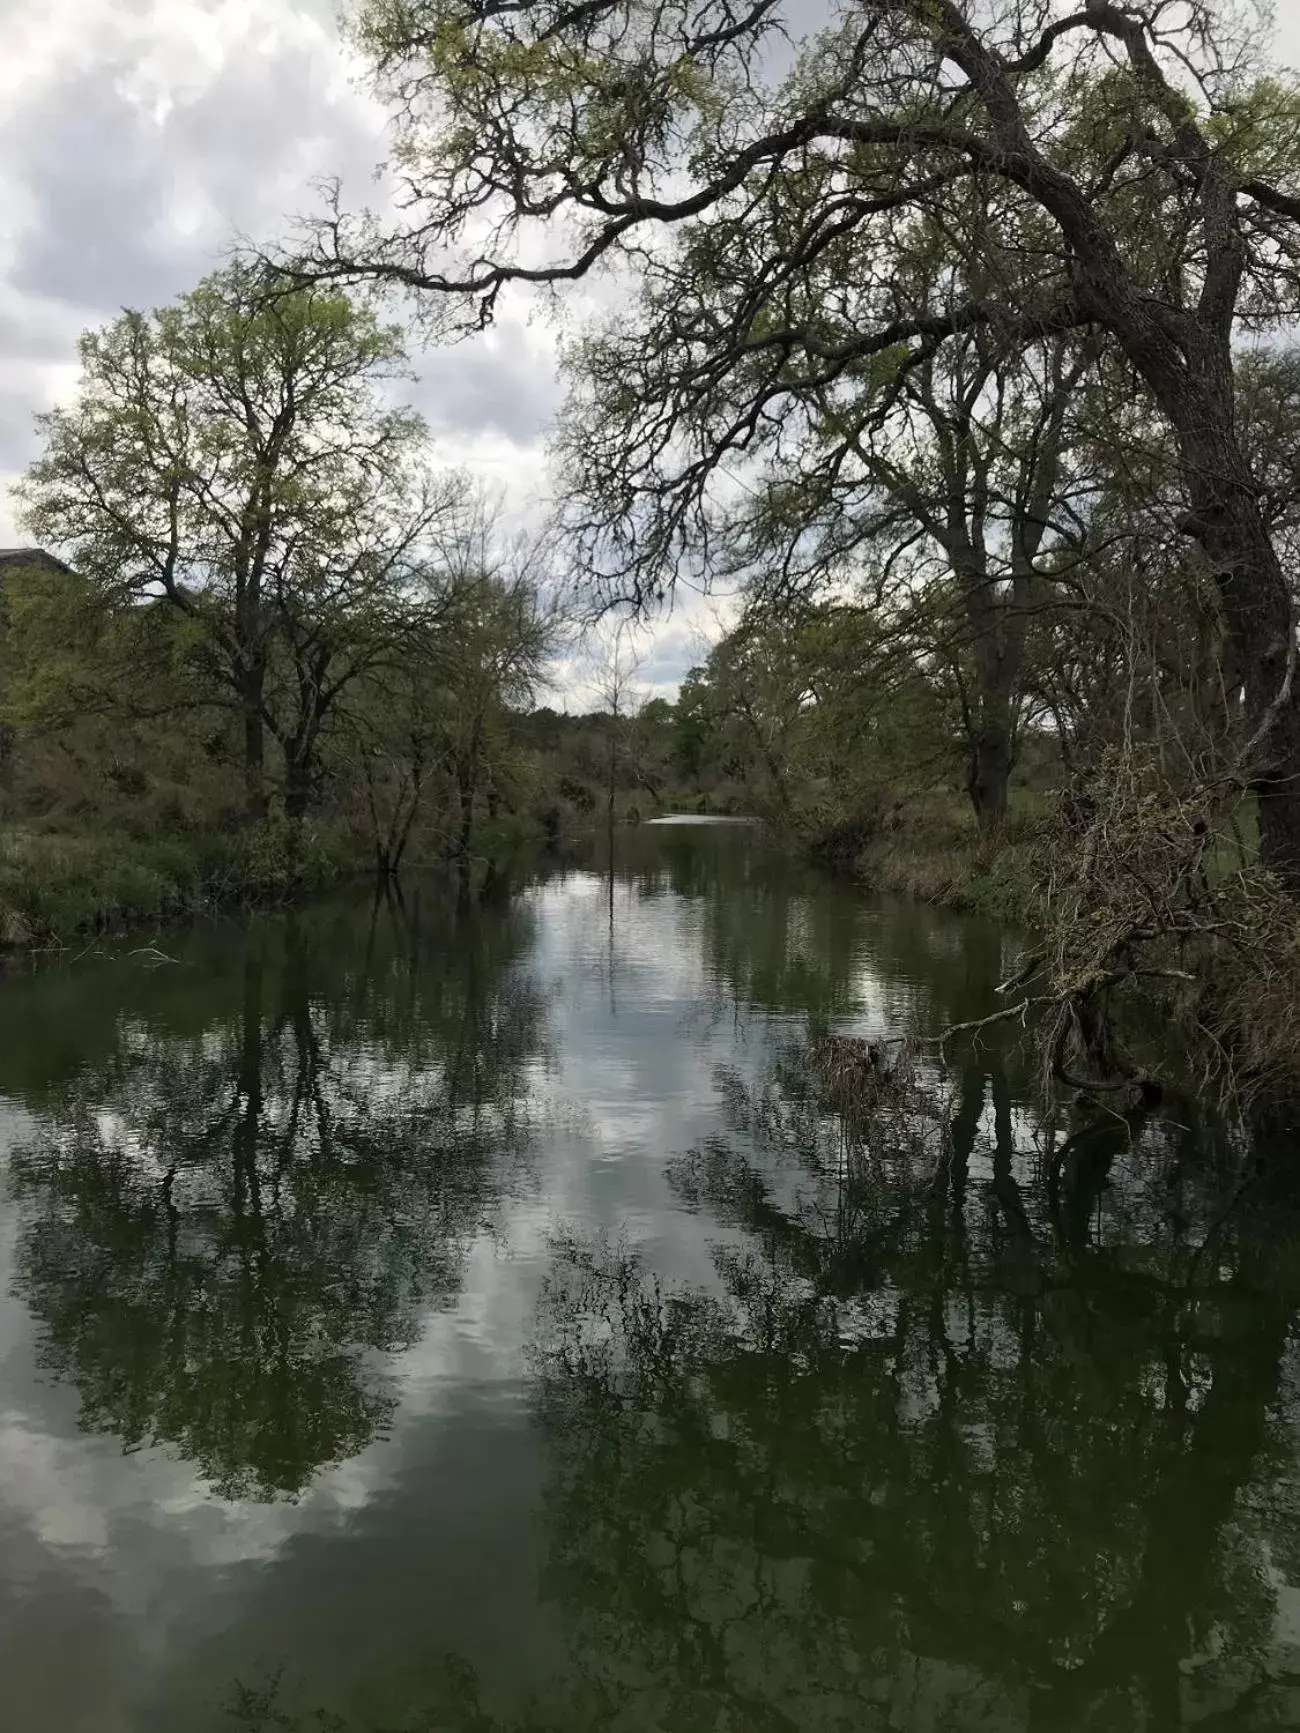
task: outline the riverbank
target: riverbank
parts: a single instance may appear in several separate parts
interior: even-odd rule
[[[0,832],[0,949],[55,948],[88,938],[167,925],[241,907],[266,906],[297,899],[366,869],[367,864],[341,833],[308,828],[296,837],[285,824],[270,823],[248,830],[224,833],[187,831],[161,839],[142,837],[122,829],[76,829],[15,826]]]
[[[63,949],[95,938],[158,930],[221,914],[288,907],[348,882],[374,882],[374,854],[346,826],[321,823],[294,826],[279,818],[257,826],[219,832],[188,828],[157,839],[118,827],[23,824],[0,828],[0,954]],[[554,835],[527,814],[485,820],[474,832],[470,864],[478,870],[498,868],[520,854],[566,846],[576,832],[565,829]],[[407,855],[409,870],[456,870],[456,857],[446,851]]]
[[[853,861],[853,876],[871,888],[911,897],[926,904],[1022,924],[1032,922],[1036,889],[1034,847],[1042,832],[1043,816],[1037,803],[1013,809],[1003,835],[994,842],[979,836],[972,814],[955,801],[920,804],[899,814],[894,824],[867,844]]]
[[[0,953],[59,949],[93,938],[161,928],[225,912],[286,906],[345,882],[373,877],[374,855],[342,824],[317,823],[296,827],[279,818],[256,827],[219,831],[186,827],[159,838],[115,825],[17,822],[0,828]],[[560,848],[600,827],[591,812],[558,803],[537,813],[511,814],[485,820],[475,828],[471,858],[479,865],[499,865],[524,850]],[[454,857],[444,851],[407,856],[407,867],[454,867]],[[626,801],[617,815],[620,824],[638,824],[648,815]],[[708,801],[699,799],[698,810],[709,812]]]
[[[906,895],[936,906],[1032,925],[1042,887],[1042,861],[1052,822],[1051,791],[1025,788],[1014,790],[1005,828],[996,840],[980,837],[970,805],[956,796],[921,798],[896,813],[889,828],[883,829],[852,859],[852,875],[870,887]],[[1233,823],[1213,842],[1204,862],[1211,882],[1217,882],[1258,863],[1258,822],[1254,796],[1246,797]]]
[[[1052,962],[1046,990],[1077,1015],[1100,1016],[1140,1069],[1156,1067],[1169,1027],[1179,1030],[1181,1064],[1173,1073],[1177,1087],[1240,1109],[1247,1103],[1281,1105],[1293,1116],[1300,1098],[1300,917],[1279,886],[1259,869],[1257,816],[1250,797],[1208,843],[1196,873],[1161,877],[1161,858],[1144,853],[1139,871],[1120,853],[1100,871],[1079,904],[1080,886],[1046,807],[1029,799],[1014,807],[998,839],[980,838],[972,817],[955,805],[917,803],[858,851],[851,868],[854,882],[958,913],[976,915],[1038,933]],[[1060,875],[1049,901],[1047,874]]]

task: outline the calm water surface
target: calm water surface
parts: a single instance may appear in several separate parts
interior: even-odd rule
[[[124,953],[0,982],[0,1726],[8,1733],[223,1733],[288,1726],[485,1733],[757,1733],[1236,1729],[1300,1727],[1300,1268],[1289,1210],[1261,1180],[1240,1193],[1239,1156],[1184,1109],[1080,1139],[1043,1119],[1022,1061],[997,1041],[963,1057],[942,1087],[929,1070],[870,1124],[845,1127],[806,1069],[807,1045],[829,1031],[922,1036],[990,1009],[1017,942],[988,926],[868,898],[787,865],[739,826],[663,828],[620,839],[616,872],[551,868],[468,901],[431,887],[164,942],[174,961]]]

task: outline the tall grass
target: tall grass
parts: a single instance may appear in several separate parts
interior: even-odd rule
[[[84,937],[136,928],[158,927],[225,907],[286,901],[349,871],[355,863],[339,839],[310,832],[301,835],[274,823],[225,834],[197,831],[159,839],[143,838],[118,829],[75,830],[24,826],[0,828],[0,945],[56,945]]]
[[[1014,796],[1007,823],[997,839],[981,838],[970,804],[952,795],[916,799],[900,810],[895,821],[873,840],[857,862],[857,872],[868,885],[932,904],[1008,920],[1025,920],[1031,912],[1034,890],[1029,851],[1042,823],[1042,803],[1027,790]]]

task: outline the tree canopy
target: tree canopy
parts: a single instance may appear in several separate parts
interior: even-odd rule
[[[817,31],[783,0],[587,0],[366,0],[354,28],[392,110],[407,198],[395,224],[329,211],[290,268],[307,280],[382,281],[413,292],[434,331],[466,330],[488,320],[509,284],[563,284],[615,260],[634,269],[632,303],[571,347],[573,437],[562,443],[575,528],[596,569],[641,607],[670,591],[683,561],[713,570],[739,480],[779,485],[791,449],[815,446],[822,475],[851,474],[913,380],[978,335],[998,363],[1068,345],[1067,368],[1111,355],[1169,430],[1178,460],[1182,531],[1193,539],[1219,587],[1232,677],[1243,687],[1248,773],[1260,800],[1263,856],[1284,878],[1300,883],[1300,711],[1292,602],[1235,413],[1236,340],[1280,327],[1295,311],[1300,217],[1299,91],[1259,53],[1260,20],[1247,9],[1092,0],[1072,13],[1035,0],[992,8],[966,0],[846,0]]]
[[[405,368],[401,333],[360,302],[334,290],[272,295],[252,268],[234,264],[152,315],[127,310],[109,328],[82,337],[80,390],[75,403],[41,418],[45,447],[20,490],[31,531],[63,548],[100,603],[164,605],[183,619],[184,661],[207,681],[209,693],[240,717],[247,806],[254,817],[267,810],[265,735],[281,748],[286,807],[300,815],[310,801],[324,720],[351,684],[432,629],[446,609],[436,552],[470,493],[464,477],[431,469],[424,425],[410,411],[391,406],[387,389]]]

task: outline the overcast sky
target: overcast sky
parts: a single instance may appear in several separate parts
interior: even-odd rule
[[[22,541],[7,495],[9,485],[34,454],[33,413],[68,396],[75,380],[75,339],[82,329],[109,320],[123,305],[152,307],[170,300],[215,266],[234,232],[273,239],[289,214],[311,208],[316,177],[341,173],[349,203],[367,203],[371,167],[383,153],[383,116],[360,94],[336,34],[334,0],[0,0],[3,52],[0,56],[0,546]],[[417,400],[448,463],[466,463],[506,493],[511,515],[526,518],[544,493],[544,429],[558,407],[552,334],[517,301],[504,305],[495,329],[476,340],[423,358]],[[654,632],[641,679],[666,695],[700,654],[712,610],[689,604]],[[1279,48],[1287,60],[1300,63],[1300,0],[1280,0]],[[564,684],[576,696],[575,673]]]

